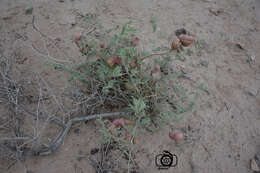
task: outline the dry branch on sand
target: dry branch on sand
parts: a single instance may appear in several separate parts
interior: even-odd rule
[[[43,90],[48,87],[46,82],[42,78],[38,76],[34,84],[36,94],[33,106],[30,101],[27,106],[25,101],[28,94],[26,91],[31,85],[27,85],[28,82],[17,81],[13,79],[10,61],[5,57],[1,57],[0,62],[0,91],[1,99],[0,108],[8,108],[8,112],[0,117],[0,158],[12,158],[12,160],[20,160],[26,156],[32,156],[47,155],[53,153],[59,148],[72,125],[77,122],[90,120],[100,118],[105,118],[127,114],[124,112],[117,112],[91,115],[68,119],[66,123],[56,116],[51,112],[48,112],[44,100],[46,94]],[[58,125],[57,132],[59,127],[63,128],[61,132],[51,144],[45,146],[42,140],[46,127],[51,123]],[[55,99],[56,104],[61,105],[57,99]],[[28,106],[34,108],[28,110]],[[33,90],[30,88],[30,93]],[[54,95],[52,98],[56,98]]]

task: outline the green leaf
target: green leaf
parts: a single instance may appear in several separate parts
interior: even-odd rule
[[[135,99],[134,97],[133,101],[133,105],[131,105],[131,109],[135,111],[133,112],[139,113],[145,110],[146,106],[145,102],[141,99]]]
[[[118,35],[115,34],[114,36],[110,38],[110,45],[108,46],[115,46],[117,42],[118,38]]]
[[[54,67],[54,69],[60,71],[64,71],[65,69],[65,67],[64,66],[60,64],[56,64]]]
[[[145,117],[141,119],[141,123],[140,121],[141,126],[145,126],[145,127],[149,125],[151,122],[151,121],[149,117]]]
[[[126,55],[127,55],[127,51],[126,48],[121,48],[120,51],[120,58],[125,59]]]
[[[114,69],[110,75],[112,77],[118,77],[122,75],[122,70],[120,66],[118,66],[115,68]]]
[[[88,60],[96,55],[96,52],[94,51],[89,52],[86,56],[86,61],[88,61]]]
[[[110,88],[113,88],[116,81],[112,80],[110,80],[107,85],[103,87],[102,92],[106,94],[108,94]]]
[[[104,80],[106,79],[109,72],[109,67],[106,66],[102,64],[101,63],[98,67],[97,72],[97,74],[100,80],[101,79],[102,81],[106,81]]]
[[[126,30],[127,32],[136,33],[136,29],[132,27],[128,27]]]
[[[127,28],[127,24],[128,25],[132,23],[132,21],[128,21],[124,23],[120,34],[121,36],[124,35]]]
[[[67,81],[70,83],[74,80],[74,76],[71,76],[69,80]]]

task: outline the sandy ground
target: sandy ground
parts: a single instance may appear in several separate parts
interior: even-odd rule
[[[162,172],[221,173],[236,172],[241,173],[250,172],[249,161],[260,148],[260,32],[260,0],[184,0],[180,1],[174,0],[69,0],[60,1],[56,0],[35,0],[30,2],[23,0],[0,0],[0,53],[6,56],[12,55],[16,61],[15,67],[21,76],[29,76],[33,73],[38,73],[44,78],[57,95],[68,85],[63,78],[63,74],[43,65],[46,58],[31,48],[32,43],[40,50],[45,51],[43,39],[41,35],[33,29],[32,22],[33,16],[35,16],[35,23],[40,31],[52,39],[61,38],[53,44],[46,43],[52,57],[74,63],[82,61],[82,57],[73,43],[73,35],[89,30],[89,25],[77,19],[77,14],[96,14],[103,25],[108,27],[119,25],[128,20],[132,20],[141,41],[140,45],[146,45],[142,48],[153,48],[160,45],[169,46],[168,38],[175,30],[183,27],[190,31],[196,33],[198,39],[204,40],[207,44],[206,49],[202,54],[198,53],[187,57],[184,62],[176,61],[176,68],[184,68],[192,80],[205,84],[209,89],[210,95],[204,97],[198,102],[194,111],[185,114],[185,120],[175,123],[175,127],[182,129],[187,137],[188,141],[177,144],[168,138],[168,129],[164,129],[154,134],[147,133],[139,137],[139,145],[143,150],[135,155],[141,172]],[[98,132],[93,123],[78,125],[80,135],[71,132],[66,138],[61,148],[55,154],[45,157],[29,158],[23,163],[18,163],[11,167],[7,172],[13,173],[24,172],[24,166],[31,173],[55,173],[59,172],[68,173],[90,173],[95,171],[88,160],[78,161],[76,157],[79,151],[88,152],[97,145]],[[168,150],[178,156],[179,162],[177,167],[159,171],[156,167],[154,162],[155,156],[164,150]],[[153,33],[150,20],[157,17],[158,25],[157,31]],[[30,6],[34,7],[31,15],[25,14],[25,9]],[[248,63],[248,57],[255,57],[254,61]],[[201,61],[207,62],[208,66],[202,66]],[[124,172],[122,169],[116,172]]]

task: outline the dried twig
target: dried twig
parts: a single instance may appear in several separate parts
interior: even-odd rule
[[[54,144],[49,147],[46,151],[42,151],[38,152],[38,155],[48,155],[56,151],[58,148],[62,143],[65,137],[68,133],[73,123],[81,121],[86,121],[99,118],[106,118],[116,116],[128,114],[129,113],[123,112],[115,112],[113,113],[96,114],[83,117],[74,118],[69,121],[66,125],[66,127],[62,132],[59,137]]]
[[[42,33],[35,24],[35,16],[33,16],[32,23],[33,29],[34,29],[41,34],[41,36],[45,37],[49,37],[48,36]]]
[[[113,113],[96,114],[83,117],[74,118],[69,121],[68,122],[63,130],[60,134],[55,143],[46,148],[43,149],[39,151],[38,150],[34,150],[31,148],[25,148],[21,151],[23,156],[42,156],[51,154],[54,152],[59,148],[63,141],[65,137],[68,133],[73,123],[75,123],[81,121],[86,121],[99,118],[105,118],[117,116],[122,115],[126,115],[129,113],[125,112],[115,112]],[[14,151],[17,151],[17,148],[15,147],[10,147],[8,148]],[[49,121],[53,120],[55,119],[49,119]]]
[[[171,51],[165,51],[167,52],[156,53],[152,54],[142,57],[141,56],[141,61],[146,60],[144,59],[150,58],[154,56],[160,56],[169,54]]]
[[[44,46],[47,53],[44,53],[40,51],[36,48],[34,44],[31,44],[31,48],[40,55],[42,56],[46,56],[50,59],[57,62],[67,63],[71,63],[71,61],[58,59],[51,56],[46,46],[45,40],[46,41],[45,39],[44,42]],[[53,41],[53,39],[49,37],[45,34],[41,32],[39,28],[36,26],[35,21],[35,16],[33,16],[32,23],[33,29],[36,30],[39,34],[40,32],[41,37],[46,38]]]
[[[88,35],[97,29],[95,28],[97,27],[94,27],[91,29],[87,32],[86,31],[86,35]]]
[[[46,50],[47,54],[45,54],[40,51],[36,48],[34,44],[31,44],[31,48],[36,52],[38,53],[38,55],[46,57],[46,56],[50,59],[56,62],[67,63],[71,63],[71,61],[58,59],[53,57],[50,55],[45,43],[44,42],[44,46]]]

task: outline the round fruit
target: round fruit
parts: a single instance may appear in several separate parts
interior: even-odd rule
[[[183,134],[181,132],[177,132],[174,136],[174,138],[176,141],[180,141],[183,140]]]
[[[185,35],[181,34],[178,38],[179,38],[181,43],[182,43],[182,45],[186,47],[190,45],[195,41],[195,37],[190,35]]]
[[[75,40],[81,40],[82,35],[81,37],[81,35],[76,35],[75,38]]]
[[[122,118],[118,119],[116,119],[111,123],[113,124],[115,128],[122,127],[124,124],[124,119]]]
[[[114,58],[113,56],[109,58],[106,62],[110,67],[113,67],[115,63],[115,56]]]

